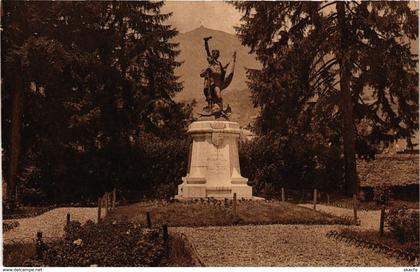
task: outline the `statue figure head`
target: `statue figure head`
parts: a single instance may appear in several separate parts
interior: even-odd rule
[[[220,51],[216,49],[215,49],[211,51],[211,56],[212,54],[213,59],[217,60],[220,55]]]

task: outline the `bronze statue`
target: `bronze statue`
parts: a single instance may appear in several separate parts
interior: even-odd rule
[[[214,115],[217,117],[223,116],[227,119],[231,112],[229,104],[225,110],[223,104],[223,100],[221,94],[222,90],[228,87],[232,80],[233,76],[236,59],[236,52],[233,53],[232,60],[224,66],[221,63],[218,59],[220,55],[219,50],[215,49],[210,51],[208,41],[213,37],[205,37],[204,40],[205,49],[207,54],[207,59],[209,66],[201,72],[200,76],[204,78],[204,94],[206,98],[207,106],[203,108],[208,114],[203,113],[202,115]]]

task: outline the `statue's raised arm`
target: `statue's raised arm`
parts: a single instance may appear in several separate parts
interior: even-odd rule
[[[209,48],[208,41],[209,40],[213,37],[211,36],[203,38],[206,52],[208,58],[211,58],[211,53]]]

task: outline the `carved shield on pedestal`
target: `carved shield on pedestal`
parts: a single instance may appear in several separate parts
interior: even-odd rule
[[[214,145],[219,148],[220,147],[223,145],[223,133],[214,133],[213,131],[212,136],[212,141],[213,145]]]

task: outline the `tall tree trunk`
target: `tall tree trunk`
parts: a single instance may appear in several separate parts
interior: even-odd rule
[[[17,69],[15,75],[15,88],[12,92],[11,102],[12,104],[11,111],[12,109],[11,118],[11,130],[9,148],[10,152],[10,156],[8,168],[9,175],[8,177],[7,196],[7,200],[9,203],[11,209],[16,208],[17,194],[17,177],[19,160],[21,140],[21,135],[22,109],[23,83],[20,69]]]
[[[351,66],[348,55],[349,42],[348,38],[349,32],[347,25],[345,11],[345,3],[340,1],[336,3],[338,24],[340,36],[340,48],[337,54],[339,60],[340,74],[341,105],[341,109],[343,116],[343,131],[342,129],[343,137],[344,152],[345,170],[345,192],[347,196],[358,192],[359,188],[359,181],[357,177],[355,150],[355,134],[353,122],[353,111],[352,100],[350,90]]]

